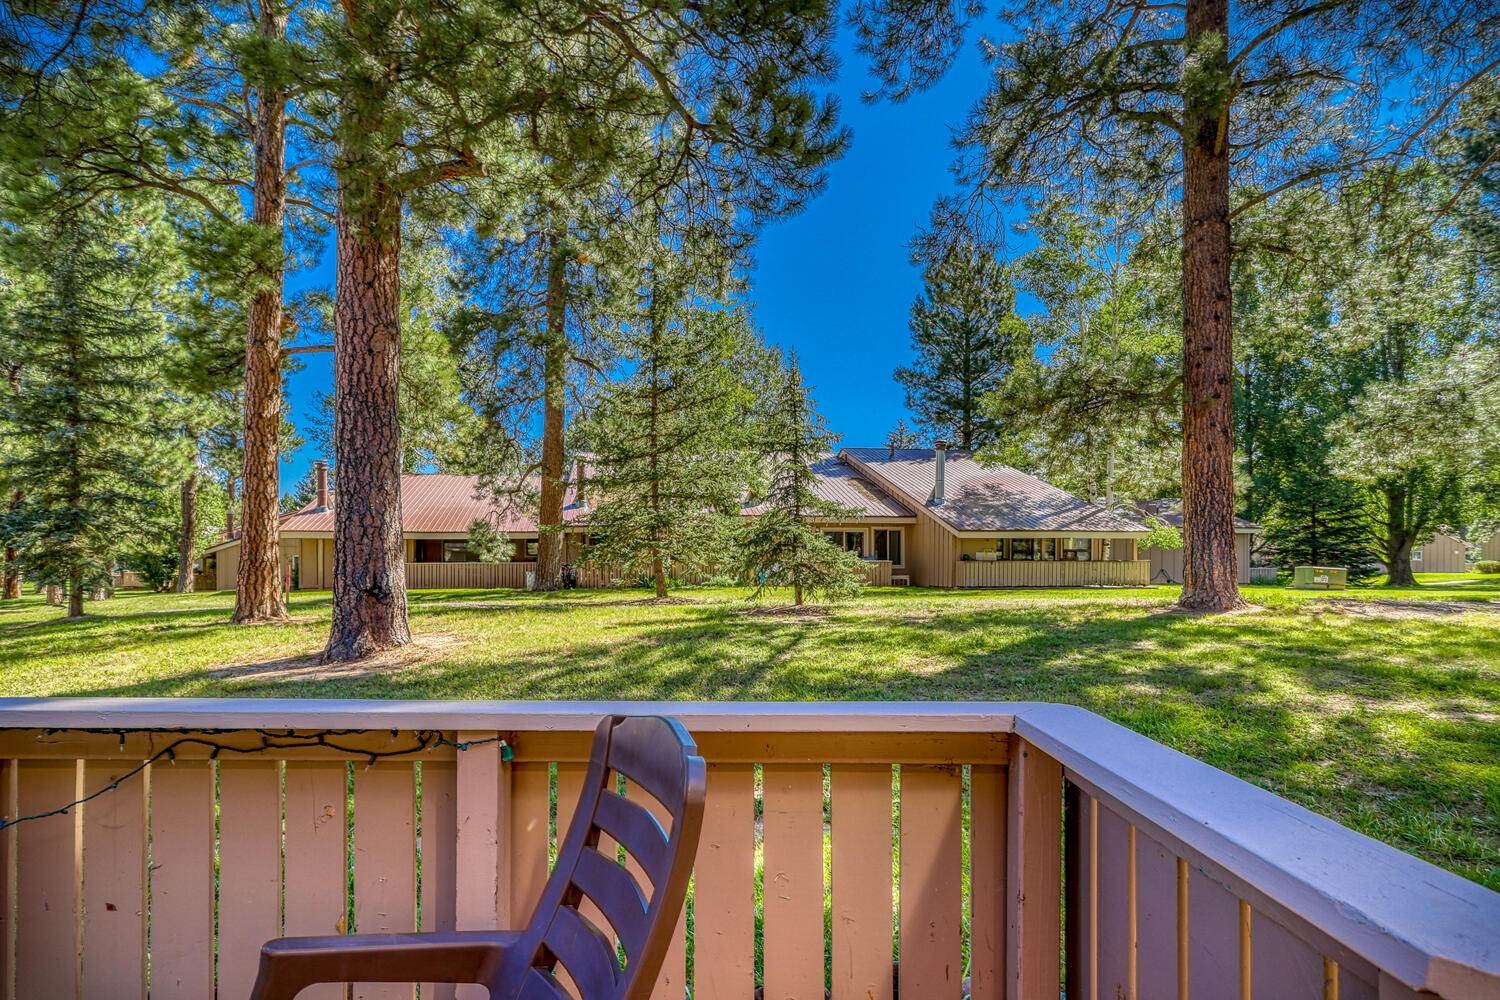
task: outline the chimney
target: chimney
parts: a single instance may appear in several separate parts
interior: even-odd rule
[[[935,505],[942,505],[945,500],[945,471],[946,453],[949,443],[945,440],[936,440],[935,445],[935,479],[931,503]]]
[[[575,489],[575,503],[580,506],[587,506],[587,501],[585,495],[585,476],[586,464],[584,458],[579,458],[576,462]]]
[[[227,485],[226,526],[226,537],[232,537],[234,533],[235,476],[229,475]]]
[[[329,503],[327,469],[327,464],[325,460],[319,459],[314,464],[316,487],[316,505],[319,510],[328,509]]]

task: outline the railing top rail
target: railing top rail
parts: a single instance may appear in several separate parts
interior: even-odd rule
[[[1078,707],[1027,703],[1016,712],[1015,732],[1062,763],[1071,775],[1114,805],[1125,818],[1164,830],[1211,865],[1227,870],[1277,908],[1293,913],[1411,988],[1450,997],[1500,998],[1500,894],[1349,829],[1296,804]]]
[[[1001,733],[1012,731],[1013,713],[1025,703],[853,702],[523,701],[468,701],[348,699],[63,698],[0,698],[0,728],[137,729],[306,729],[339,728],[592,732],[602,714],[670,714],[696,733],[777,732]]]

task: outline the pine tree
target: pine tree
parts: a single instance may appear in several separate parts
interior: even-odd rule
[[[645,272],[639,308],[631,318],[619,356],[631,374],[604,387],[580,434],[592,464],[586,489],[592,507],[588,522],[591,540],[585,559],[651,576],[657,598],[666,597],[669,577],[682,570],[712,568],[729,553],[747,483],[747,470],[736,421],[747,387],[737,368],[746,355],[745,344],[753,337],[744,314],[731,305],[696,301],[688,266],[675,265],[672,254],[659,251]]]
[[[919,437],[907,424],[904,418],[899,418],[896,424],[887,436],[886,443],[889,448],[895,450],[915,448],[919,446]]]
[[[83,594],[107,583],[124,543],[148,527],[154,501],[171,479],[173,462],[158,442],[167,437],[157,412],[164,400],[159,361],[164,341],[161,317],[152,311],[153,289],[133,267],[135,252],[117,214],[121,206],[82,202],[66,192],[47,191],[20,213],[23,222],[12,231],[5,248],[14,266],[46,275],[35,297],[18,309],[8,336],[7,357],[21,369],[16,391],[4,396],[4,422],[16,439],[6,462],[6,478],[23,495],[19,506],[5,515],[8,535],[18,540],[19,564],[27,577],[45,585],[67,585],[70,617],[83,615]]]
[[[1010,276],[992,252],[974,244],[965,244],[947,250],[926,266],[923,292],[912,305],[910,323],[915,363],[895,369],[895,380],[905,388],[905,400],[921,429],[934,439],[949,439],[965,450],[979,449],[992,441],[998,426],[983,408],[984,398],[995,390],[1018,359],[1029,354],[1030,340],[1024,324],[1015,313],[1015,287]]]
[[[1367,578],[1379,572],[1373,546],[1375,522],[1371,517],[1368,499],[1361,488],[1337,479],[1295,472],[1282,482],[1272,505],[1264,519],[1267,546],[1274,552],[1276,564],[1287,571],[1299,565],[1347,567],[1351,581]]]
[[[837,441],[813,406],[794,353],[787,361],[786,370],[759,435],[759,452],[765,471],[758,504],[742,533],[740,547],[741,567],[746,576],[757,580],[757,596],[770,587],[792,587],[796,606],[820,596],[835,599],[851,596],[863,587],[862,559],[832,543],[813,521],[836,520],[851,513],[816,494],[813,464],[833,450]]]

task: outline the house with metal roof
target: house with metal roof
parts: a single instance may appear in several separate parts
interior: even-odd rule
[[[1277,569],[1269,565],[1255,565],[1255,556],[1258,539],[1265,533],[1261,525],[1243,518],[1235,517],[1234,522],[1237,580],[1241,584],[1261,579],[1275,579]],[[1150,563],[1150,577],[1153,583],[1182,583],[1184,579],[1184,552],[1183,548],[1169,549],[1158,546],[1146,546],[1140,554]],[[1182,500],[1174,498],[1137,501],[1136,507],[1144,519],[1156,520],[1180,530],[1183,526]]]
[[[1071,586],[1135,586],[1149,582],[1149,563],[1138,557],[1137,544],[1148,532],[1140,519],[1082,499],[1014,468],[978,462],[969,452],[945,449],[848,448],[819,458],[813,465],[817,495],[839,506],[843,513],[817,522],[834,543],[867,559],[870,582],[946,587]],[[477,476],[411,473],[402,479],[402,515],[408,587],[523,587],[536,558],[539,533],[534,518],[514,506],[500,506],[480,489]],[[300,510],[283,515],[280,527],[284,571],[293,589],[327,589],[332,583],[335,493],[327,488],[326,470],[318,466],[318,495]],[[570,472],[565,489],[565,560],[576,561],[588,539],[588,465],[579,461]],[[510,563],[480,563],[467,550],[468,529],[479,518],[507,533],[516,547]],[[235,587],[240,538],[231,535],[210,549],[208,564],[221,590]],[[586,585],[614,582],[597,570],[584,570],[579,580]],[[742,513],[753,518],[761,508],[749,502]]]

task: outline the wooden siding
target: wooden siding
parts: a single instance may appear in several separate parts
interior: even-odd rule
[[[680,921],[656,995],[699,1000],[743,1000],[760,984],[768,997],[893,997],[892,947],[900,949],[903,993],[958,1000],[969,978],[974,999],[1210,997],[1390,1000],[1500,996],[1500,895],[1376,842],[1074,706],[1026,704],[442,703],[115,699],[15,700],[0,704],[0,801],[7,817],[47,811],[103,788],[102,794],[66,814],[21,822],[0,834],[0,888],[9,894],[0,928],[0,998],[244,996],[261,939],[274,934],[403,931],[424,928],[484,929],[521,923],[540,890],[553,837],[566,827],[595,718],[609,712],[676,713],[708,762],[708,802],[688,920]],[[356,986],[352,997],[412,997],[412,988]],[[124,776],[175,742],[177,756]],[[446,739],[419,751],[423,732]],[[763,925],[764,963],[757,957],[757,923]],[[335,986],[306,996],[346,996]]]
[[[515,588],[525,588],[526,574],[535,570],[535,562],[509,562],[499,563],[477,562],[408,562],[405,567],[407,586],[411,589]]]
[[[955,585],[962,588],[993,587],[1145,586],[1148,582],[1150,564],[1144,560],[1114,561],[959,561],[954,564]]]
[[[1451,573],[1464,572],[1468,567],[1467,553],[1464,541],[1457,536],[1441,533],[1434,536],[1432,540],[1420,547],[1422,559],[1413,559],[1412,566],[1414,572],[1432,572]]]
[[[1182,583],[1184,579],[1184,549],[1164,549],[1157,547],[1147,547],[1140,550],[1140,558],[1150,561],[1149,580],[1154,583]],[[1236,574],[1237,582],[1243,584],[1252,582],[1251,560],[1252,534],[1237,532],[1235,536]]]
[[[918,510],[916,523],[908,534],[909,549],[905,554],[906,565],[912,584],[919,586],[954,587],[954,566],[959,554],[958,538],[927,512]]]

